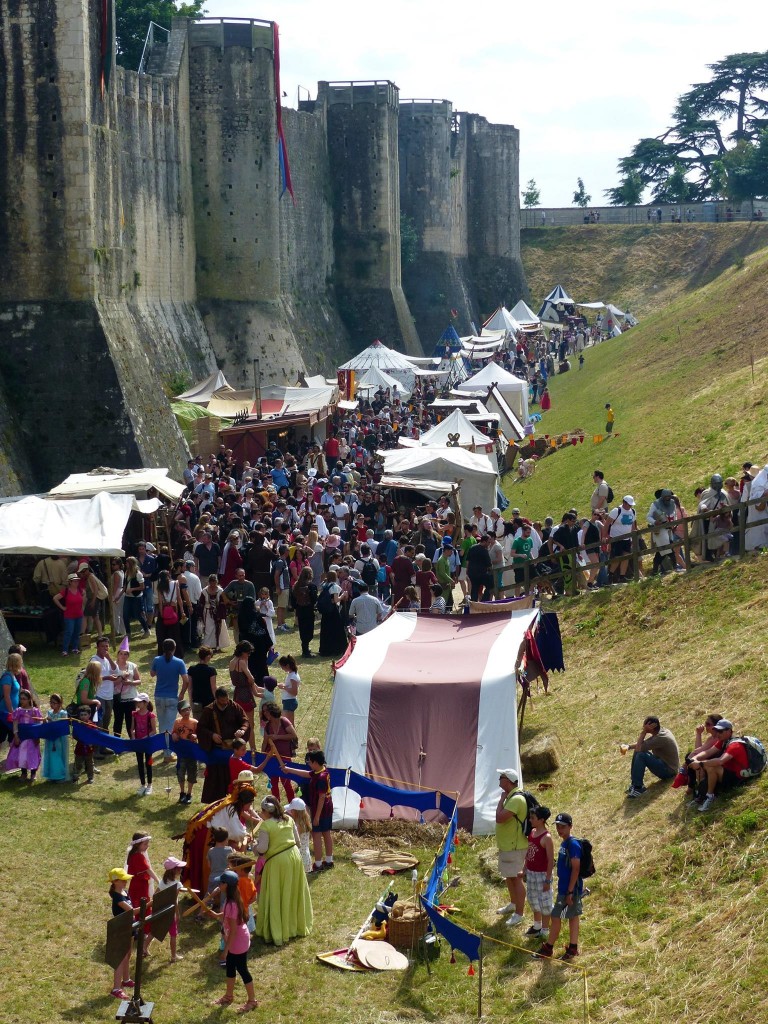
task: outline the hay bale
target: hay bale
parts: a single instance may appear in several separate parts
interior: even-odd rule
[[[499,884],[504,881],[498,870],[498,851],[495,844],[480,853],[478,860],[482,874],[493,884]]]
[[[521,750],[521,766],[525,777],[546,775],[560,768],[560,756],[559,752],[560,742],[556,735],[544,735],[536,738],[525,745]]]

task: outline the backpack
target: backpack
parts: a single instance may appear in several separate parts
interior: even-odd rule
[[[330,611],[333,604],[333,600],[330,592],[330,588],[328,584],[323,584],[320,590],[316,606],[318,612],[322,615]]]
[[[576,840],[580,843],[581,849],[581,854],[579,872],[579,878],[583,879],[591,877],[597,872],[594,863],[592,850],[593,850],[591,842],[585,838],[579,838]],[[570,853],[569,855],[569,864],[570,862]]]
[[[362,580],[368,587],[370,591],[375,588],[378,581],[378,571],[372,559],[367,559],[363,561],[363,565],[361,571],[361,576]]]
[[[608,484],[607,504],[611,504],[614,500],[614,492],[611,486]]]
[[[748,762],[748,767],[740,772],[741,777],[747,779],[759,776],[766,769],[766,751],[761,741],[755,737],[746,735],[737,738],[735,741],[744,744],[746,750]]]
[[[387,577],[386,564],[381,564],[377,572],[377,583],[381,584],[385,584],[387,581]]]
[[[526,816],[520,823],[522,828],[523,834],[527,837],[530,833],[532,829],[530,818],[530,813],[539,806],[539,802],[533,794],[520,789],[519,794],[525,798],[527,806]]]

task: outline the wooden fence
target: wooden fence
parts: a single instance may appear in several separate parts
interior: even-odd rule
[[[660,529],[649,525],[640,526],[638,521],[630,534],[567,550],[529,560],[518,566],[505,565],[502,575],[502,585],[498,590],[499,596],[508,597],[519,587],[526,596],[535,588],[549,585],[570,596],[575,596],[579,590],[585,590],[588,576],[605,565],[608,569],[624,562],[629,563],[627,578],[636,581],[647,574],[645,562],[658,554],[672,550],[672,563],[677,564],[676,551],[681,551],[685,568],[714,564],[707,557],[708,522],[712,519],[722,516],[724,511],[738,514],[738,522],[728,531],[738,539],[738,550],[732,550],[731,542],[726,557],[741,558],[747,553],[745,545],[747,529],[768,524],[768,511],[760,518],[747,524],[748,507],[764,504],[766,498],[758,497],[731,507],[727,510],[721,509],[694,514],[669,524],[664,524],[663,529],[674,530],[671,542],[657,548],[652,535]],[[622,540],[631,541],[631,550],[624,555],[613,557],[610,551],[611,543]],[[594,552],[600,556],[607,547],[607,553],[601,562],[581,564],[578,554]],[[522,583],[507,582],[507,578],[513,575],[515,567],[523,571]],[[691,531],[694,523],[701,523],[701,532]],[[698,561],[693,559],[692,551],[695,547]]]

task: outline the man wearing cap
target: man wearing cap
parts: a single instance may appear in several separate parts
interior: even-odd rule
[[[609,566],[610,572],[614,574],[617,582],[627,582],[627,570],[629,563],[628,556],[632,550],[631,534],[636,528],[635,499],[630,495],[625,495],[622,500],[621,505],[607,513],[603,525],[604,535],[610,542],[612,560]]]
[[[446,611],[451,612],[453,605],[453,589],[460,564],[460,560],[456,554],[451,537],[445,537],[442,542],[441,551],[433,567],[438,582],[442,589],[442,594],[446,603]]]
[[[501,516],[501,510],[497,507],[491,508],[487,531],[492,537],[499,538],[503,537],[504,533],[504,521]]]
[[[516,768],[499,769],[499,785],[502,791],[496,810],[496,839],[498,850],[498,871],[506,881],[510,901],[496,912],[501,916],[512,912],[506,923],[509,927],[522,923],[526,895],[523,874],[528,845],[528,841],[524,831],[524,825],[528,812],[527,800],[518,789],[519,776]]]
[[[634,746],[631,767],[631,784],[627,792],[627,798],[639,798],[647,791],[643,783],[646,769],[659,779],[671,779],[678,773],[680,762],[678,746],[675,738],[669,729],[661,726],[657,716],[646,716],[641,731]]]
[[[724,748],[720,756],[700,761],[706,775],[707,785],[706,794],[698,809],[701,813],[710,810],[715,799],[715,790],[718,785],[722,788],[729,788],[743,784],[749,780],[740,774],[749,768],[747,749],[743,742],[733,739],[733,723],[721,718],[714,727],[717,737],[722,743]]]
[[[570,834],[573,822],[570,814],[562,812],[557,814],[555,821],[556,828],[561,841],[556,867],[557,877],[557,896],[550,919],[549,936],[534,956],[544,958],[552,957],[554,945],[559,935],[563,918],[569,921],[569,943],[560,959],[566,961],[573,960],[579,953],[578,942],[580,919],[583,910],[582,906],[583,880],[579,877],[582,852],[581,842]]]

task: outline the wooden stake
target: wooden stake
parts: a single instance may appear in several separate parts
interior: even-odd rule
[[[481,934],[479,946],[479,958],[478,981],[478,1020],[482,1020],[482,995],[483,973],[483,938]]]

